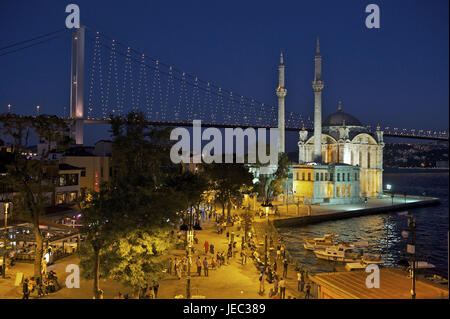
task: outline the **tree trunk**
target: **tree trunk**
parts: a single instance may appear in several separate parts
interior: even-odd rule
[[[222,205],[222,214],[224,220],[225,218],[225,202],[223,202]]]
[[[230,200],[227,204],[227,222],[230,222],[231,218],[230,214],[231,208],[231,204]]]
[[[94,270],[94,280],[93,287],[94,297],[95,299],[99,299],[100,295],[99,290],[100,292],[100,283],[99,279],[100,271],[100,249],[97,245],[93,245],[95,259]]]
[[[38,225],[34,224],[34,228],[36,243],[35,257],[34,264],[34,277],[38,277],[42,279],[42,272],[41,274],[42,269],[43,249],[43,237],[40,231],[39,227],[39,223],[36,224]]]

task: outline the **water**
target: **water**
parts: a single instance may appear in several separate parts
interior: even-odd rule
[[[333,233],[339,235],[338,240],[350,242],[359,241],[369,241],[368,252],[382,254],[386,266],[396,266],[396,262],[401,258],[406,246],[407,240],[402,238],[401,234],[402,230],[408,230],[408,217],[399,215],[393,211],[393,213],[359,217],[298,227],[283,227],[278,230],[288,241],[287,247],[291,255],[313,272],[331,272],[335,270],[343,270],[344,263],[335,263],[317,259],[313,252],[308,251],[303,248],[304,238],[322,237],[326,233]],[[437,172],[423,171],[421,172],[392,172],[384,174],[384,185],[391,184],[395,192],[402,194],[406,192],[412,195],[421,195],[425,192],[427,196],[440,197],[441,205],[422,208],[410,209],[409,213],[414,215],[416,220],[416,238],[417,242],[416,251],[436,267],[436,272],[447,277],[448,257],[449,204],[449,172]]]

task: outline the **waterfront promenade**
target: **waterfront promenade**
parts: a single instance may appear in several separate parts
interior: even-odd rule
[[[394,198],[387,196],[380,198],[374,198],[368,199],[366,203],[334,205],[296,205],[291,203],[287,205],[281,202],[274,203],[278,208],[280,216],[268,216],[274,222],[275,226],[297,226],[331,220],[335,220],[374,214],[387,213],[395,211],[403,211],[414,208],[426,206],[438,205],[440,202],[438,198],[421,196],[416,196],[396,194]]]
[[[193,257],[193,263],[191,269],[191,293],[193,297],[213,299],[261,299],[268,298],[268,293],[273,284],[265,283],[265,291],[263,295],[258,294],[259,286],[258,276],[259,272],[252,259],[248,258],[247,264],[243,265],[240,255],[240,238],[243,234],[243,230],[238,231],[236,226],[228,227],[222,234],[218,234],[214,220],[205,220],[202,224],[203,229],[197,232],[198,243],[194,245],[196,251]],[[252,231],[256,238],[258,250],[264,257],[264,237],[266,233],[273,238],[275,248],[279,237],[275,227],[280,223],[288,223],[292,225],[298,225],[326,220],[352,217],[362,213],[380,213],[394,210],[399,211],[425,205],[435,205],[440,202],[435,198],[410,196],[404,198],[399,196],[393,200],[389,197],[378,199],[369,199],[366,204],[311,206],[310,217],[304,206],[298,215],[295,210],[296,206],[290,205],[289,215],[285,209],[285,205],[278,206],[282,216],[254,217]],[[213,254],[205,254],[203,245],[206,240],[215,246],[215,251],[226,251],[228,243],[226,235],[226,231],[233,232],[238,243],[235,256],[229,260],[228,264],[217,269],[209,271],[209,276],[205,277],[203,271],[200,277],[196,273],[195,261],[199,255],[202,260],[207,255],[209,263]],[[0,298],[21,298],[21,287],[14,287],[14,281],[16,273],[21,272],[27,277],[31,276],[33,265],[25,263],[18,263],[8,271],[8,279],[0,281]],[[175,275],[168,275],[161,282],[157,298],[171,299],[177,296],[186,296],[186,276],[185,273],[179,281]],[[57,292],[44,297],[49,298],[88,299],[92,298],[92,281],[82,279],[80,288],[69,289],[63,288]],[[291,257],[288,251],[286,256],[290,262],[288,270],[286,297],[299,298],[304,298],[303,294],[297,291],[296,267],[301,267],[300,263]],[[132,289],[112,280],[101,280],[101,287],[104,291],[104,298],[112,298],[120,292],[127,293],[132,297]],[[60,260],[47,268],[57,271],[60,284],[64,284],[66,275],[65,268],[68,264],[79,264],[78,256],[74,255]],[[169,252],[165,257],[180,258],[186,255],[184,249],[176,249]],[[278,261],[278,274],[282,273],[282,263]],[[272,262],[275,250],[269,248]],[[239,210],[233,214],[239,214],[243,212]]]
[[[237,226],[229,227],[222,234],[218,234],[214,220],[207,220],[202,223],[202,230],[197,232],[198,244],[194,244],[195,252],[192,257],[193,263],[191,267],[191,298],[221,299],[267,299],[269,290],[274,286],[265,281],[265,294],[259,295],[259,272],[252,259],[248,258],[247,263],[243,266],[240,254],[240,237],[243,233],[242,229],[238,231]],[[80,288],[64,288],[65,279],[68,274],[65,270],[68,264],[78,264],[79,260],[76,254],[59,260],[54,264],[48,267],[48,270],[55,270],[63,289],[42,298],[45,299],[92,299],[92,280],[81,279]],[[217,250],[226,252],[228,244],[226,231],[233,232],[238,243],[235,256],[229,260],[227,264],[215,270],[209,270],[209,276],[205,277],[202,267],[201,277],[197,275],[195,262],[198,256],[203,260],[206,255],[210,264],[213,254],[205,254],[204,247],[205,240],[214,245],[215,249],[215,257]],[[8,279],[0,281],[0,298],[17,299],[22,297],[22,286],[14,287],[15,273],[22,272],[26,278],[32,276],[33,268],[32,263],[18,263],[8,271]],[[167,275],[160,283],[158,294],[158,299],[172,299],[178,296],[186,297],[186,275],[184,272],[180,280],[174,275]],[[119,291],[123,294],[129,294],[129,298],[136,298],[131,288],[113,280],[101,280],[100,286],[104,293],[104,298],[108,299],[116,297]],[[298,292],[296,274],[293,268],[289,267],[287,279],[286,297],[303,298],[303,294]],[[164,257],[181,258],[185,255],[185,249],[173,249]],[[277,273],[281,274],[283,270],[280,261]],[[30,298],[37,298],[34,292]]]

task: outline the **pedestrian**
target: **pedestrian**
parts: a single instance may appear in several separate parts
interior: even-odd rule
[[[181,260],[177,262],[176,267],[176,273],[179,280],[180,280],[182,275],[181,270],[182,272]]]
[[[286,282],[285,278],[283,277],[282,277],[279,283],[280,291],[280,295],[281,299],[285,299]]]
[[[22,299],[29,299],[30,292],[28,284],[29,283],[28,279],[25,279],[23,285],[23,295]]]
[[[276,272],[277,270],[277,262],[275,259],[273,266],[274,271]]]
[[[310,292],[311,286],[309,282],[306,284],[306,286],[305,299],[309,299],[311,295],[310,296]]]
[[[229,238],[230,234],[228,230],[226,234],[227,240],[228,242],[229,240]]]
[[[301,288],[300,286],[302,293],[304,290],[305,284],[307,276],[306,277],[306,273],[303,269],[301,272]]]
[[[209,250],[209,245],[208,241],[206,241],[204,242],[205,254],[207,254]]]
[[[173,262],[174,272],[175,276],[177,273],[178,261],[176,257],[175,257]]]
[[[245,265],[247,261],[247,251],[244,249],[242,253],[242,264]]]
[[[303,289],[302,274],[300,270],[297,273],[298,287],[298,291],[301,292],[303,291]]]
[[[207,257],[205,257],[203,261],[204,273],[205,276],[208,276],[208,264]]]
[[[210,244],[209,246],[209,250],[212,255],[214,255],[214,247],[215,249],[214,244]]]
[[[278,259],[276,260],[281,259],[281,248],[279,244],[277,247],[277,258],[275,259]]]
[[[153,287],[154,297],[156,299],[157,299],[157,295],[159,287],[159,283],[155,283]]]
[[[285,277],[287,277],[288,267],[288,260],[285,258],[283,262],[283,277],[287,278]]]
[[[198,277],[199,276],[201,276],[201,267],[202,265],[201,260],[199,255],[198,258],[196,262],[197,268]]]
[[[276,295],[278,292],[278,278],[276,275],[274,278],[274,287],[273,289]]]
[[[231,232],[231,237],[230,241],[233,245],[234,241],[234,236],[235,236],[234,232]]]
[[[172,273],[173,262],[172,258],[169,258],[168,267],[168,274],[171,275]]]
[[[265,290],[264,287],[264,271],[261,271],[259,278],[260,283],[259,292],[261,294],[263,294]]]

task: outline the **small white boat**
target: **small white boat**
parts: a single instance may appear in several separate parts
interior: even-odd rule
[[[329,234],[325,234],[323,237],[319,238],[315,238],[311,240],[307,239],[305,239],[304,248],[312,251],[318,249],[324,249],[331,246],[335,245],[334,241],[334,237],[338,237],[337,236],[331,233]]]
[[[361,255],[352,251],[355,246],[342,243],[340,244],[325,248],[326,249],[321,249],[313,250],[317,258],[332,261],[353,263],[354,262],[361,262]]]
[[[347,271],[362,270],[366,268],[368,266],[360,262],[356,262],[354,263],[346,263],[345,267]]]
[[[361,258],[361,263],[366,265],[371,264],[383,264],[384,262],[385,261],[380,258],[382,258],[381,255],[363,255]]]

